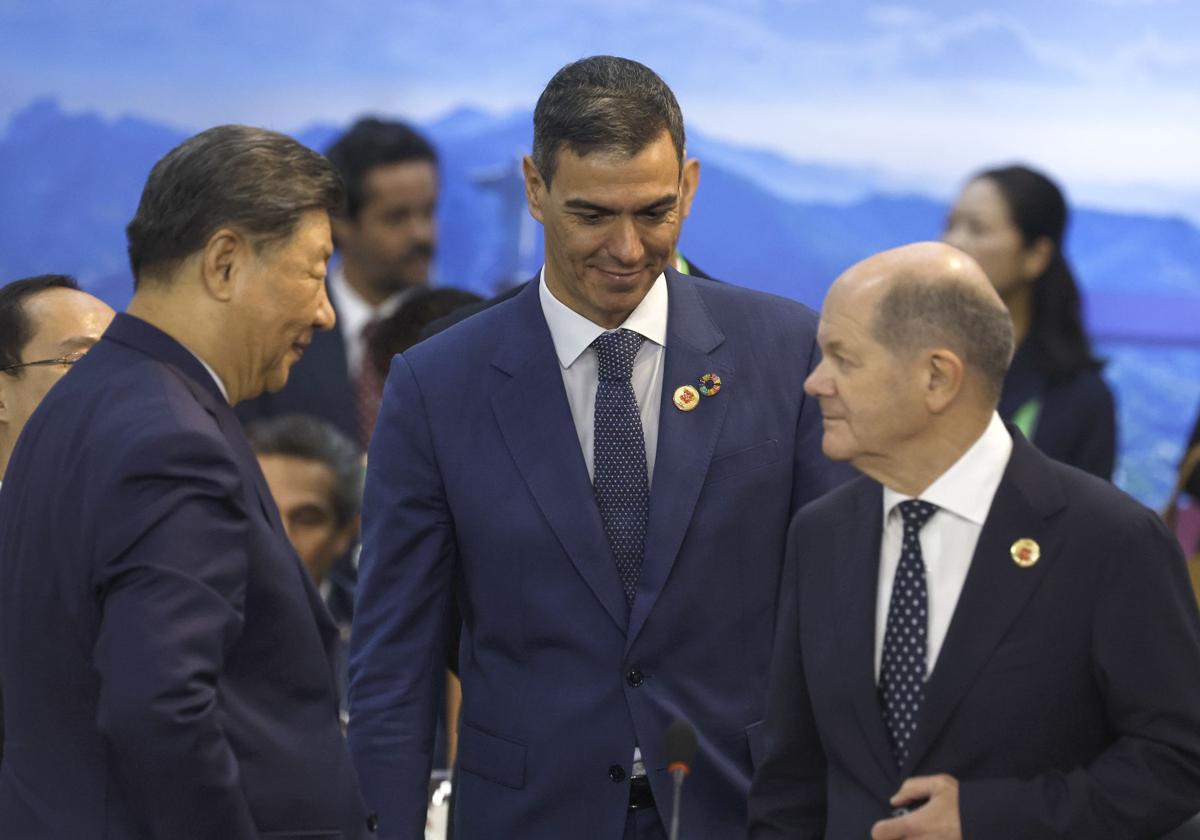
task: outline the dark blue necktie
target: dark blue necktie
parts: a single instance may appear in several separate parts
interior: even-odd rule
[[[882,712],[894,758],[898,766],[903,766],[908,757],[911,739],[916,730],[917,716],[923,697],[927,665],[928,601],[925,570],[919,538],[920,530],[937,510],[936,506],[920,500],[908,500],[898,504],[903,520],[903,540],[900,559],[894,578],[883,645],[879,684]]]
[[[636,591],[644,552],[648,505],[648,482],[645,446],[640,416],[631,381],[631,375],[635,357],[644,340],[643,336],[625,329],[603,333],[592,342],[598,361],[598,383],[594,411],[593,486],[608,542],[614,557],[627,602],[632,604]]]

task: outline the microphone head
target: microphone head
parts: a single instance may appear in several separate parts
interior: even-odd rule
[[[686,719],[676,719],[667,727],[665,739],[665,751],[669,771],[673,772],[677,769],[681,770],[686,774],[689,770],[697,749],[697,738],[695,730],[691,724]]]

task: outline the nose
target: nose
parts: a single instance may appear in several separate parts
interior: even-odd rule
[[[313,323],[314,328],[321,330],[328,330],[332,329],[336,322],[336,316],[327,293],[326,284],[322,283],[320,290],[320,298],[318,302],[318,307],[314,316]]]
[[[833,396],[832,380],[826,373],[827,363],[823,358],[805,380],[803,388],[806,394],[814,397]]]
[[[632,266],[642,261],[645,257],[645,249],[635,221],[621,216],[616,222],[608,244],[608,250],[610,255],[623,266]]]

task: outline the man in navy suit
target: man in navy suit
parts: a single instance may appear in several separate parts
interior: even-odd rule
[[[524,161],[529,212],[545,226],[545,268],[521,293],[419,344],[393,362],[369,459],[359,595],[352,638],[350,744],[370,808],[378,811],[382,837],[422,837],[440,667],[445,660],[448,603],[455,598],[463,620],[459,663],[463,689],[455,815],[456,836],[466,838],[662,838],[671,795],[662,739],[670,721],[687,717],[698,730],[700,747],[682,804],[686,835],[717,839],[743,836],[749,778],[756,759],[786,526],[795,509],[829,489],[835,468],[820,455],[816,407],[799,386],[816,359],[814,313],[794,302],[680,274],[669,267],[686,195],[683,122],[674,94],[652,70],[627,59],[594,56],[562,68],[535,106],[533,155]]]
[[[923,243],[874,256],[837,279],[825,300],[818,334],[824,358],[805,385],[821,402],[825,452],[866,474],[801,510],[790,529],[766,727],[766,759],[756,770],[750,801],[750,838],[768,838],[1005,838],[1153,838],[1200,810],[1200,625],[1179,548],[1154,514],[1105,482],[1045,457],[997,418],[996,405],[1012,350],[1012,320],[979,266],[945,244]]]
[[[0,781],[0,836],[8,838],[353,838],[367,835],[368,819],[339,727],[333,659],[338,633],[292,548],[231,404],[282,385],[316,331],[329,329],[335,320],[323,287],[331,245],[328,213],[341,202],[341,181],[325,160],[281,134],[227,125],[190,138],[155,164],[127,233],[136,294],[92,350],[53,388],[29,421],[10,462],[0,501],[0,646],[8,739]]]
[[[298,413],[316,415],[366,447],[377,414],[383,383],[368,352],[369,337],[380,321],[395,312],[410,291],[426,286],[436,243],[436,207],[438,195],[437,155],[430,143],[407,124],[371,118],[360,119],[328,149],[327,155],[344,180],[347,196],[345,207],[331,220],[338,257],[329,275],[329,295],[338,317],[335,328],[318,335],[282,390],[240,404],[236,412],[245,421]]]

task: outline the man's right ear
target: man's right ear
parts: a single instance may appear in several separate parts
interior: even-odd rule
[[[526,198],[530,214],[536,221],[544,223],[543,212],[543,205],[547,188],[538,169],[531,156],[525,155],[522,161]]]

